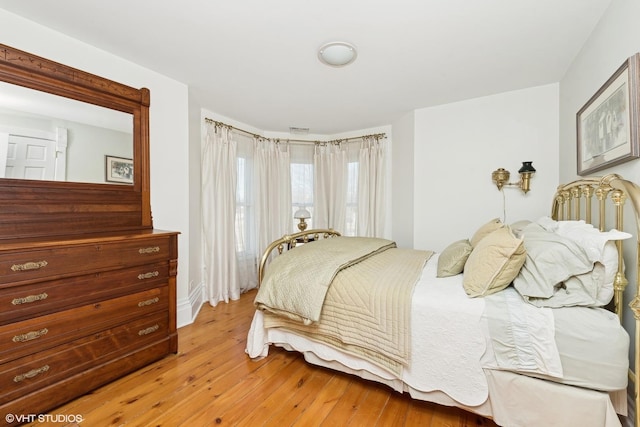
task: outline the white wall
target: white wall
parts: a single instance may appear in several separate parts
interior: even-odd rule
[[[393,124],[394,143],[392,147],[392,158],[391,167],[392,173],[391,186],[392,190],[389,194],[392,204],[392,224],[391,237],[399,247],[414,248],[414,151],[415,129],[415,113],[413,111],[396,120]]]
[[[628,58],[640,50],[640,26],[637,21],[640,14],[640,2],[627,0],[614,0],[611,5],[561,81],[560,87],[560,176],[565,182],[577,178],[576,155],[576,113],[619,67]],[[595,173],[599,175],[615,172],[635,182],[640,182],[640,160],[634,160],[624,164]]]
[[[188,89],[186,85],[79,41],[0,9],[0,39],[4,44],[95,74],[135,87],[148,87],[151,92],[150,124],[151,188],[151,204],[154,224],[156,228],[181,232],[179,243],[178,281],[178,306],[188,300],[189,244],[189,204],[188,109]],[[179,310],[178,326],[192,320],[180,317]]]
[[[550,197],[558,183],[558,84],[552,84],[449,104],[415,111],[414,182],[414,248],[440,250],[453,241],[470,237],[479,226],[493,218],[503,218],[503,193],[499,192],[491,180],[491,172],[500,167],[510,170],[512,183],[520,178],[517,173],[522,161],[533,161],[533,165],[538,171],[532,179],[531,190],[526,196],[516,188],[505,189],[506,221],[511,222],[522,219],[533,219],[550,214],[551,204]],[[394,188],[396,193],[403,188]]]
[[[628,0],[613,0],[609,8],[563,78],[560,83],[560,176],[565,182],[577,178],[576,155],[576,113],[606,81],[626,59],[640,50],[640,26],[637,21],[640,14],[640,2]],[[640,183],[640,160],[636,159],[615,167],[599,171],[594,175],[604,175],[610,173],[616,173],[636,183]],[[628,304],[635,295],[637,279],[636,268],[627,268],[627,277],[629,284],[625,293],[624,307]],[[635,239],[629,239],[624,243],[625,261],[626,266],[637,266]],[[626,309],[623,324],[633,338],[635,329],[635,320],[631,311]],[[625,230],[637,236],[638,232],[630,216],[626,216]],[[633,348],[630,357],[633,362]]]

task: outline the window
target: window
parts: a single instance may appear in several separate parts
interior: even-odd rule
[[[311,218],[307,220],[308,228],[313,228],[314,216],[314,166],[313,162],[315,148],[311,145],[291,147],[291,175],[292,197],[292,217],[299,208],[306,208],[311,214]],[[358,144],[350,144],[347,148],[348,163],[347,168],[347,184],[345,222],[339,231],[344,235],[353,236],[358,235],[358,181],[359,167]],[[298,231],[297,226],[298,221],[294,221],[294,231]]]
[[[240,256],[249,256],[257,253],[257,249],[253,201],[252,197],[253,167],[252,146],[242,147],[240,138],[238,138],[237,184],[236,231],[237,251]],[[314,160],[315,147],[310,144],[292,145],[290,147],[291,208],[292,232],[298,231],[297,225],[299,221],[293,219],[296,211],[302,207],[310,212],[311,218],[306,221],[310,230],[317,221],[315,217],[314,206],[316,199],[314,195],[314,183],[315,179]],[[344,216],[345,221],[339,230],[343,235],[352,236],[358,235],[364,231],[359,229],[359,174],[361,170],[359,154],[359,144],[348,144],[347,149],[346,208]]]
[[[243,136],[237,136],[237,161],[236,165],[237,169],[235,226],[236,246],[236,251],[239,259],[249,259],[257,257],[257,246],[255,234],[255,227],[253,189],[253,144],[250,138]]]
[[[314,171],[313,160],[314,146],[310,144],[294,145],[290,146],[291,162],[290,166],[291,182],[291,197],[292,205],[291,214],[292,218],[297,210],[301,208],[307,209],[311,213],[311,218],[305,221],[308,223],[307,229],[313,228],[314,216]],[[297,227],[298,220],[293,220],[293,231],[299,231]]]
[[[291,163],[291,176],[292,198],[292,217],[298,209],[303,208],[307,209],[311,214],[311,218],[307,220],[308,228],[313,228],[313,187],[314,183],[313,176],[313,164],[307,163]],[[294,225],[297,231],[297,220]]]
[[[346,205],[345,224],[345,228],[342,234],[349,236],[354,236],[358,235],[358,180],[359,162],[355,161],[350,161],[347,166],[347,192],[346,197],[347,201]]]
[[[236,246],[236,252],[240,254],[251,252],[250,244],[251,238],[249,240],[252,209],[250,202],[251,198],[250,187],[247,185],[250,171],[248,167],[249,159],[240,157],[237,160],[237,175],[236,208],[235,224]]]

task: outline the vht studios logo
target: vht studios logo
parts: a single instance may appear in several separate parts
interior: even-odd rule
[[[81,423],[83,419],[82,415],[51,414],[5,414],[5,421],[10,424],[15,423],[23,424],[24,423],[37,422],[60,423]]]

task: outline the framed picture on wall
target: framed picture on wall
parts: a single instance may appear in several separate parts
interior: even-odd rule
[[[624,62],[618,69],[577,113],[577,169],[578,175],[584,176],[639,157],[640,155],[638,136],[638,108],[639,104],[638,77],[640,70],[640,54],[635,54]]]
[[[106,172],[105,180],[108,182],[131,184],[133,183],[133,161],[132,159],[106,155],[105,158],[105,174]]]

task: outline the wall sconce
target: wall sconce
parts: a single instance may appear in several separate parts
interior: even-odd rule
[[[299,230],[302,231],[306,230],[307,226],[307,224],[305,220],[310,218],[311,216],[310,212],[304,208],[300,208],[294,213],[294,217],[295,219],[299,219],[299,223],[297,225]]]
[[[515,183],[509,183],[510,172],[501,167],[492,173],[492,180],[500,191],[505,186],[511,186],[518,187],[526,194],[530,189],[530,180],[532,176],[537,170],[532,165],[532,161],[524,161],[522,167],[517,171],[520,175],[520,181]]]

